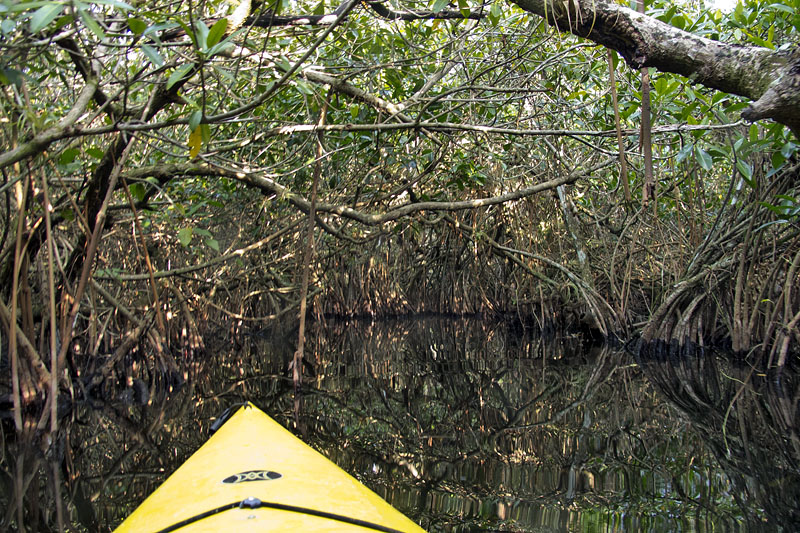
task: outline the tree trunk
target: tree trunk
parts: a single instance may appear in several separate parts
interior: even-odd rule
[[[791,128],[800,137],[800,46],[792,50],[774,51],[767,48],[723,43],[695,35],[628,8],[596,0],[512,0],[522,9],[541,17],[561,31],[567,31],[617,51],[632,68],[654,67],[660,71],[679,74],[708,87],[752,99],[752,103],[741,115],[747,120],[772,119]]]

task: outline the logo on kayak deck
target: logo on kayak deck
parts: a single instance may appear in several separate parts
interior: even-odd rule
[[[266,480],[273,480],[282,477],[281,474],[273,471],[259,470],[253,470],[234,474],[224,479],[222,483],[230,484]]]

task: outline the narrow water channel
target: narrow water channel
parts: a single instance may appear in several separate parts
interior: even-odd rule
[[[577,336],[537,336],[514,324],[431,317],[411,320],[332,322],[314,325],[308,335],[303,399],[298,434],[431,532],[504,531],[793,531],[800,516],[800,449],[797,433],[799,387],[793,375],[767,376],[748,364],[710,353],[700,357],[640,361],[621,348],[587,345]],[[242,335],[238,344],[188,363],[184,384],[155,371],[150,378],[65,408],[57,447],[46,453],[28,443],[19,442],[4,421],[0,508],[5,508],[1,526],[15,530],[21,517],[28,531],[78,531],[109,531],[204,441],[214,418],[230,405],[249,399],[287,427],[293,427],[295,407],[288,364],[294,350],[295,332],[288,326]]]

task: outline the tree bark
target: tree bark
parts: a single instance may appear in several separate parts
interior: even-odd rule
[[[741,114],[747,120],[772,119],[789,127],[800,137],[800,46],[792,50],[774,51],[766,48],[723,43],[695,35],[628,8],[596,0],[511,0],[522,9],[539,16],[558,29],[590,40],[619,53],[631,68],[653,67],[660,71],[679,74],[708,87],[748,98],[754,102]]]

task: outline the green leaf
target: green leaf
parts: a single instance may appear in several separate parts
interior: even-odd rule
[[[302,93],[309,96],[315,94],[314,90],[313,89],[310,85],[303,81],[297,79],[296,83],[297,89]]]
[[[207,41],[208,41],[209,29],[205,23],[201,20],[196,21],[196,40],[197,48],[204,50],[208,48]]]
[[[679,163],[686,159],[693,149],[693,145],[689,144],[685,144],[679,151],[676,156],[677,163]]]
[[[206,245],[213,249],[214,251],[219,252],[219,245],[218,241],[212,238],[205,240]]]
[[[124,272],[123,270],[118,268],[100,268],[96,270],[95,276],[101,278],[110,278],[115,279]]]
[[[178,231],[178,238],[182,246],[187,247],[191,242],[193,234],[193,228],[189,227],[187,228],[183,228]]]
[[[94,158],[99,160],[103,158],[104,154],[103,150],[100,149],[95,147],[91,147],[86,149],[86,153]]]
[[[791,206],[787,205],[782,205],[778,206],[771,204],[767,202],[761,201],[759,204],[774,213],[780,218],[785,220],[790,218],[789,215],[793,214],[792,211]]]
[[[395,95],[401,95],[403,92],[403,84],[404,78],[402,74],[396,70],[392,69],[388,69],[384,71],[384,75],[387,82],[393,89]]]
[[[214,47],[223,37],[227,29],[228,23],[228,18],[222,18],[215,23],[209,31],[206,40],[206,46],[210,48]]]
[[[144,199],[145,193],[145,186],[141,183],[135,183],[129,186],[129,190],[131,194],[135,201],[140,202]]]
[[[711,169],[713,165],[713,160],[711,156],[707,152],[701,148],[695,146],[695,155],[698,162],[703,169],[707,171]]]
[[[769,8],[782,11],[790,15],[794,15],[795,14],[795,10],[791,6],[783,4],[784,3],[772,3],[774,4],[770,4]]]
[[[206,53],[209,58],[226,49],[233,45],[227,39],[224,41],[219,43],[208,49]]]
[[[195,30],[187,25],[186,23],[179,19],[176,22],[186,33],[190,38],[195,47],[198,48],[201,46],[198,43],[197,38],[195,34]]]
[[[736,166],[738,170],[744,179],[752,186],[753,181],[752,178],[753,174],[753,170],[752,166],[748,163],[742,160],[737,160]]]
[[[101,40],[105,38],[106,36],[100,25],[96,22],[87,9],[78,8],[78,11],[81,18],[88,29],[97,36]]]
[[[797,198],[795,198],[789,195],[783,194],[778,194],[777,193],[776,198],[780,199],[785,200],[784,204],[792,205],[797,203]]]
[[[70,14],[65,14],[57,18],[53,26],[52,25],[53,30],[58,30],[73,23],[74,17]]]
[[[788,160],[796,150],[797,150],[798,146],[792,142],[788,142],[781,148],[780,153]]]
[[[161,43],[159,35],[161,32],[181,26],[187,28],[185,25],[181,25],[177,23],[171,22],[168,23],[160,23],[154,24],[150,26],[144,31],[143,35],[151,37],[156,43]],[[189,34],[192,35],[192,39],[194,39],[193,34],[191,33]]]
[[[467,0],[458,0],[458,4],[460,13],[461,13],[464,18],[468,18],[471,13]]]
[[[431,9],[433,13],[438,13],[444,10],[447,5],[449,4],[449,0],[435,0],[435,1]]]
[[[492,25],[495,26],[498,24],[503,11],[502,7],[498,1],[495,1],[492,5],[489,12],[488,17],[489,20]]]
[[[131,17],[127,19],[127,24],[130,29],[133,33],[137,35],[141,35],[147,28],[147,23],[139,19]]]
[[[53,4],[54,2],[50,0],[40,0],[31,2],[17,3],[11,2],[11,6],[7,3],[1,4],[8,12],[19,12],[26,11],[37,8]]]
[[[745,33],[750,41],[755,45],[775,50],[774,44],[768,41],[763,39],[756,35],[746,32]]]
[[[203,115],[201,110],[196,110],[190,115],[189,120],[189,127],[191,131],[195,131],[200,124]]]
[[[11,33],[16,27],[16,21],[6,18],[8,19],[3,19],[0,23],[0,31],[5,34]]]
[[[771,157],[771,161],[773,169],[778,169],[782,167],[786,160],[782,153],[778,152],[774,152]]]
[[[0,67],[0,82],[4,85],[12,85],[12,84],[18,88],[22,86],[23,79],[21,72],[15,69],[11,68]]]
[[[80,153],[80,150],[76,148],[68,148],[61,153],[59,159],[59,163],[62,165],[66,165],[72,163]]]
[[[757,142],[759,137],[759,132],[758,125],[754,123],[750,125],[749,132],[749,140],[752,142]]]
[[[201,202],[191,204],[191,207],[185,214],[186,217],[193,217],[199,212],[207,207],[207,202],[203,201],[199,201]],[[211,234],[207,230],[199,229],[195,229],[195,233],[201,235],[206,234],[210,236]]]
[[[66,6],[64,4],[56,3],[48,3],[37,10],[32,16],[30,22],[30,29],[31,33],[36,33],[44,28],[58,16],[59,16]]]
[[[187,63],[177,68],[169,77],[167,83],[166,88],[169,89],[184,78],[190,70],[194,67],[194,63]]]
[[[154,66],[159,67],[164,64],[164,60],[155,48],[150,45],[142,45],[142,52],[144,53]]]
[[[291,68],[291,64],[288,59],[284,56],[279,56],[275,61],[275,65],[277,69],[283,72],[288,72]]]
[[[267,3],[267,9],[273,13],[277,15],[281,12],[284,6],[284,0],[269,0]]]

